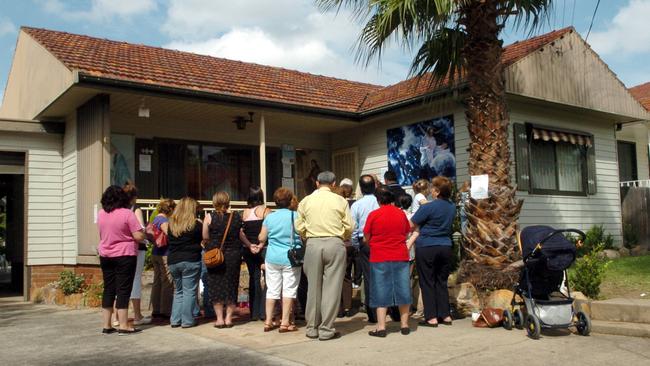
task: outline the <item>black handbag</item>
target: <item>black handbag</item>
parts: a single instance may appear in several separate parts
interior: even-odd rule
[[[294,217],[294,213],[292,210],[291,217],[291,224],[292,230],[291,237],[292,247],[287,251],[288,258],[292,267],[299,267],[304,264],[305,248],[304,244],[301,241],[299,245],[295,243],[295,236]]]

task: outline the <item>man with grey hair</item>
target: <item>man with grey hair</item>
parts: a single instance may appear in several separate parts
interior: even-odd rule
[[[314,339],[327,340],[339,338],[341,334],[335,331],[334,324],[340,303],[342,287],[346,264],[346,251],[344,241],[350,240],[353,226],[348,203],[344,198],[332,192],[336,181],[334,173],[327,171],[320,173],[317,178],[317,186],[318,194],[309,195],[301,201],[298,207],[298,217],[295,222],[296,229],[302,238],[306,239],[306,250],[304,262],[304,270],[309,284],[308,289],[306,312],[307,330],[306,337]]]

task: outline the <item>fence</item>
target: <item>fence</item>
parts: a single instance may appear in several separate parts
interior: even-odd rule
[[[643,183],[639,184],[622,185],[629,182],[621,182],[622,217],[624,229],[628,228],[636,231],[639,239],[639,244],[646,246],[650,246],[650,219],[649,215],[650,199],[650,184],[645,185],[648,181],[634,181]]]

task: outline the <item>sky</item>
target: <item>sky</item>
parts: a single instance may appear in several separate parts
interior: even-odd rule
[[[395,44],[386,49],[380,62],[374,61],[367,65],[357,62],[355,55],[355,43],[362,25],[346,10],[324,13],[317,9],[312,0],[23,0],[0,0],[0,85],[4,91],[20,26],[39,27],[134,43],[150,45],[287,68],[318,74],[383,85],[395,83],[407,78],[412,54]],[[650,25],[650,0],[601,0],[588,41],[599,55],[628,87],[650,81]],[[555,0],[552,15],[537,34],[571,25],[585,38],[598,0]],[[507,27],[502,34],[506,44],[527,38],[528,32]]]

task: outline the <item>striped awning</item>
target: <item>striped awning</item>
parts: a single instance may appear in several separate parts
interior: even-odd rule
[[[534,140],[550,141],[559,142],[567,142],[576,145],[580,145],[590,147],[592,146],[592,139],[590,136],[582,135],[577,133],[573,133],[550,130],[534,127],[532,130],[532,135]]]

